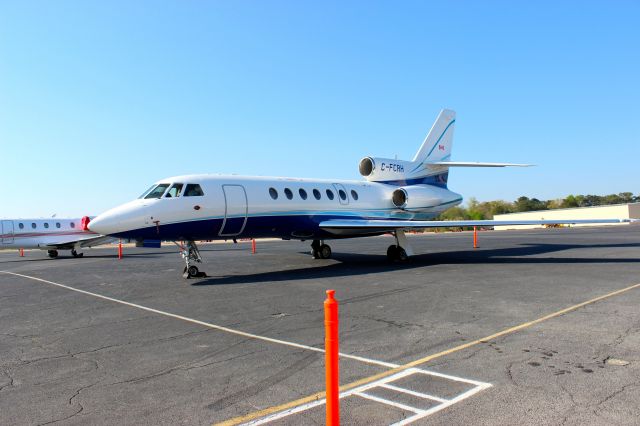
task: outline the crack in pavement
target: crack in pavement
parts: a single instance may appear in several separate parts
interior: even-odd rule
[[[1,386],[0,387],[0,392],[6,388],[13,387],[14,385],[14,380],[13,376],[9,373],[9,369],[6,370],[2,370],[4,371],[2,373],[8,377],[9,380],[10,381],[5,384]]]
[[[245,400],[257,394],[266,389],[270,388],[283,381],[312,364],[320,357],[320,353],[310,352],[303,357],[292,364],[282,369],[262,380],[233,394],[225,396],[206,406],[206,408],[217,411],[228,405],[232,405],[239,401]]]
[[[136,346],[144,346],[156,342],[164,342],[173,340],[196,334],[204,333],[212,330],[208,328],[190,332],[168,337],[152,339],[148,340],[109,345],[85,351],[73,352],[68,352],[64,354],[39,358],[28,360],[20,359],[20,366],[29,365],[37,362],[63,358],[73,357],[97,352],[113,348],[122,347],[131,345]]]

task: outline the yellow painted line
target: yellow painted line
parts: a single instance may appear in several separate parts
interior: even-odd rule
[[[479,339],[430,355],[391,369],[341,386],[339,391],[343,392],[354,388],[386,377],[410,368],[412,368],[430,361],[468,348],[521,330],[576,310],[583,307],[618,295],[640,287],[639,283],[606,294],[569,307],[528,322],[526,322]],[[241,416],[237,417],[215,424],[215,426],[231,426],[243,423],[278,412],[290,409],[300,405],[312,402],[325,397],[325,392],[319,392],[309,396],[292,401],[283,404],[270,407]]]

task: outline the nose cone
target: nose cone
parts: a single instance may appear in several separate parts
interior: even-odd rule
[[[143,227],[144,219],[145,206],[139,202],[140,200],[135,201],[125,204],[110,210],[99,215],[89,222],[88,228],[93,232],[104,235],[112,235],[135,230]]]
[[[107,235],[112,234],[118,232],[118,226],[117,228],[118,221],[113,217],[115,216],[107,213],[102,213],[104,214],[99,215],[89,222],[88,226],[89,230],[98,234]]]

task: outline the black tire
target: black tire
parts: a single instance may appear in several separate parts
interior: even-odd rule
[[[397,247],[396,252],[396,260],[400,262],[404,262],[408,261],[408,256],[405,250],[401,247]]]
[[[188,273],[189,278],[199,277],[199,269],[195,266],[191,265],[193,266],[189,266],[187,273]]]
[[[330,246],[326,244],[322,244],[319,251],[320,258],[325,259],[330,259],[331,257],[332,252]]]
[[[395,245],[390,245],[387,250],[387,259],[392,262],[396,261],[397,257],[397,251],[398,247]]]
[[[56,250],[48,250],[48,256],[51,258],[56,258],[58,255],[58,251]]]

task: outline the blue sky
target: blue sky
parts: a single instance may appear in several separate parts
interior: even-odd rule
[[[576,193],[604,194],[625,191],[639,192],[640,92],[640,1],[512,2],[425,2],[322,1],[225,1],[119,2],[18,1],[0,3],[0,176],[5,190],[0,215],[10,217],[96,214],[135,197],[159,178],[186,173],[224,173],[358,179],[357,162],[366,155],[411,159],[441,108],[446,107],[458,111],[452,160],[529,162],[539,166],[527,169],[454,169],[450,176],[450,188],[468,198],[512,200],[521,195],[549,199]]]

